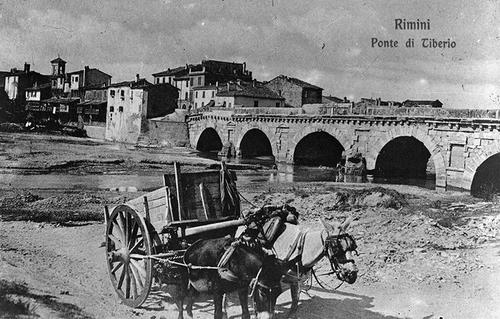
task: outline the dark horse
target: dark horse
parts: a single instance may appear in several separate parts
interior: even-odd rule
[[[175,292],[170,291],[176,301],[179,312],[179,319],[183,318],[183,308],[184,300],[187,296],[186,311],[188,316],[192,317],[192,307],[195,294],[200,293],[212,293],[214,301],[214,319],[223,319],[223,302],[224,294],[237,290],[242,308],[242,319],[250,319],[250,314],[248,308],[248,299],[249,285],[253,295],[254,305],[258,318],[272,318],[276,300],[281,292],[280,280],[282,275],[283,266],[272,256],[267,255],[262,251],[245,246],[233,238],[225,237],[216,239],[200,240],[194,243],[184,254],[184,263],[189,267],[181,267],[177,268],[179,276],[175,288]],[[220,265],[221,258],[225,258],[224,265]],[[158,278],[161,282],[166,283],[159,274]],[[229,249],[232,253],[226,253]]]

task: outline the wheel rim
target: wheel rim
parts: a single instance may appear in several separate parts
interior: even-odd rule
[[[151,288],[152,276],[152,261],[143,257],[152,254],[152,249],[150,235],[143,218],[133,209],[126,205],[119,205],[111,213],[107,227],[106,236],[106,257],[108,266],[108,270],[113,286],[118,295],[126,305],[133,307],[138,307],[145,301]]]

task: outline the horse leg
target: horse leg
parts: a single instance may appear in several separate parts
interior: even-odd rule
[[[193,314],[192,310],[194,302],[194,289],[191,287],[187,289],[186,304],[186,311],[187,315],[189,318],[193,318]]]
[[[227,293],[223,294],[222,304],[223,310],[222,308],[223,315],[223,319],[227,319],[228,318],[227,311],[228,305],[227,298],[227,294],[225,294]]]
[[[223,319],[223,308],[222,310],[223,299],[224,293],[217,290],[215,290],[214,295],[214,319]]]
[[[238,292],[239,299],[242,310],[242,319],[250,319],[250,313],[248,307],[248,289],[246,286],[245,288],[239,289]]]
[[[298,286],[298,282],[292,282],[291,284],[290,282],[291,302],[291,306],[289,311],[287,315],[287,318],[296,318],[297,314],[296,313],[298,308],[298,304],[300,292]]]

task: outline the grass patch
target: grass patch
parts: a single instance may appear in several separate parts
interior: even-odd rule
[[[69,303],[58,301],[54,296],[48,295],[40,295],[31,293],[26,285],[1,279],[0,282],[0,308],[2,311],[0,318],[14,318],[27,316],[34,317],[39,317],[36,313],[36,304],[41,304],[56,312],[65,318],[88,319],[92,319],[92,317],[83,312],[81,308]],[[12,300],[9,296],[32,300],[35,305],[34,307],[30,302],[20,300],[16,301]]]

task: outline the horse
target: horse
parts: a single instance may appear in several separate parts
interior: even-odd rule
[[[286,317],[295,319],[298,306],[300,292],[299,287],[299,282],[311,272],[316,264],[324,257],[328,258],[333,274],[334,272],[339,280],[352,284],[356,281],[358,270],[352,255],[356,252],[357,246],[352,236],[347,233],[346,231],[351,222],[350,218],[343,223],[335,222],[331,224],[322,219],[321,220],[324,229],[304,232],[299,230],[297,237],[298,244],[293,248],[296,252],[285,252],[291,257],[286,264],[288,268],[286,273],[283,277],[282,283],[284,286],[289,285],[291,293],[291,307]],[[291,224],[286,224],[286,228],[277,239],[273,248],[276,251],[282,247],[277,247],[281,237],[285,237],[291,233],[297,234],[297,230],[298,226]]]
[[[225,237],[215,239],[199,240],[190,246],[184,255],[184,263],[187,267],[176,267],[177,273],[177,280],[171,293],[175,299],[179,312],[178,319],[184,318],[183,311],[184,301],[187,297],[186,310],[188,317],[193,318],[192,310],[195,294],[200,293],[212,293],[214,302],[214,319],[223,319],[223,300],[225,294],[237,290],[242,310],[242,319],[250,319],[250,313],[248,307],[248,290],[251,285],[254,304],[254,309],[259,319],[272,318],[277,297],[281,292],[280,280],[282,275],[283,267],[274,256],[265,254],[262,250],[245,246],[233,238]],[[162,280],[161,270],[159,270],[159,281],[170,285],[174,282],[167,280]],[[172,269],[162,272],[171,275]]]
[[[296,317],[299,297],[299,282],[310,273],[315,265],[324,257],[328,258],[333,272],[339,280],[351,284],[356,281],[358,270],[352,257],[357,247],[353,238],[346,231],[351,222],[350,218],[343,223],[334,222],[332,225],[321,218],[323,229],[303,232],[297,224],[297,213],[293,207],[285,206],[265,206],[254,213],[260,222],[238,230],[237,235],[245,237],[256,245],[270,250],[282,264],[285,269],[281,272],[285,273],[282,282],[284,291],[286,286],[290,287],[292,303],[287,317]],[[267,219],[261,216],[268,214]]]

